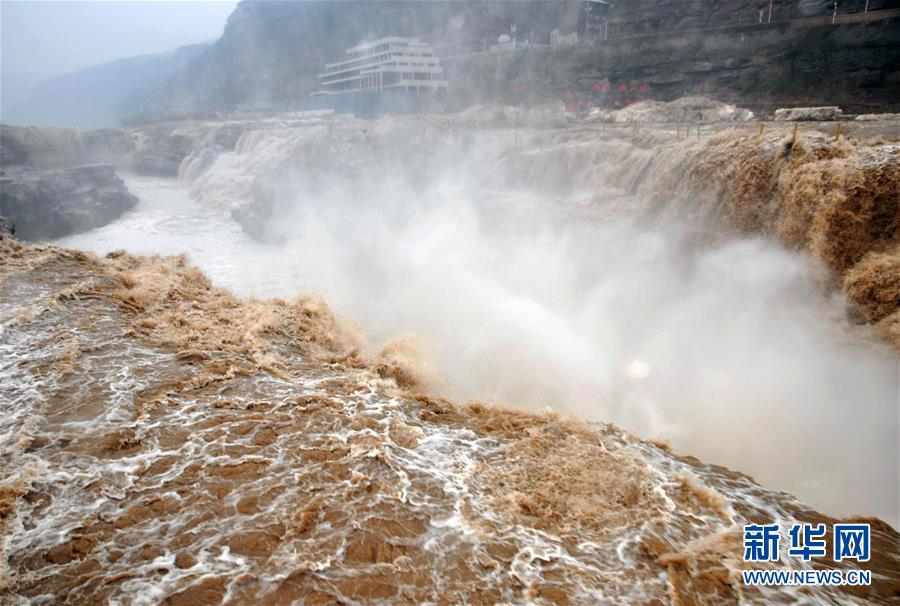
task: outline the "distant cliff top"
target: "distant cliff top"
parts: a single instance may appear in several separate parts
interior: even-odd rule
[[[467,48],[476,45],[479,49],[514,30],[517,37],[547,42],[553,29],[575,31],[583,18],[583,1],[538,1],[516,2],[464,2],[442,1],[382,2],[241,2],[229,18],[223,35],[217,43],[190,62],[144,110],[195,110],[211,106],[231,108],[258,103],[282,103],[304,96],[318,87],[317,74],[326,62],[342,57],[346,49],[360,41],[392,35],[417,36],[434,46]]]
[[[896,85],[898,47],[894,30],[900,17],[885,22],[830,25],[833,5],[824,0],[623,0],[604,3],[579,0],[539,0],[470,2],[439,0],[369,2],[360,0],[292,2],[244,0],[233,10],[221,38],[211,45],[191,47],[175,54],[123,60],[67,76],[42,87],[29,107],[55,119],[52,123],[39,119],[15,122],[90,127],[171,119],[220,117],[224,112],[246,109],[267,110],[287,109],[318,87],[317,74],[327,62],[341,58],[348,46],[387,35],[416,36],[435,46],[440,56],[470,57],[479,52],[480,60],[462,64],[449,84],[454,109],[480,102],[511,101],[506,94],[513,84],[529,86],[527,95],[516,94],[517,102],[547,101],[590,80],[638,78],[657,86],[648,97],[668,100],[687,95],[706,95],[764,110],[774,103],[848,104],[866,112],[892,110],[890,89]],[[591,41],[537,59],[523,50],[506,59],[482,52],[502,35],[548,45],[553,29],[572,39]],[[841,0],[837,16],[863,13],[866,0]],[[868,0],[869,12],[900,8],[900,0]],[[800,19],[818,18],[817,27],[794,28]],[[697,73],[715,73],[715,83]],[[75,106],[87,115],[70,116]],[[782,70],[772,78],[771,67]]]

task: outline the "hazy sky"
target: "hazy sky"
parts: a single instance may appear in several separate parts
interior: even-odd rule
[[[213,40],[221,34],[228,16],[236,5],[236,1],[159,0],[155,1],[135,0],[79,1],[0,0],[0,93],[6,102],[13,102],[35,84],[43,80],[88,66],[128,56],[166,51],[182,45]]]

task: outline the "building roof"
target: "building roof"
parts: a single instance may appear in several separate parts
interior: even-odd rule
[[[421,42],[419,38],[400,37],[396,36],[390,36],[367,42],[364,42],[350,48],[345,52],[349,54],[351,53],[363,51],[376,46],[387,43],[405,43],[410,45],[423,46],[428,46]]]

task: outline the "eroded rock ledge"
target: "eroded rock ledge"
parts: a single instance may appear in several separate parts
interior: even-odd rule
[[[15,225],[17,237],[24,240],[39,240],[56,238],[102,226],[116,219],[137,204],[138,199],[128,191],[123,181],[116,175],[115,168],[109,165],[88,165],[69,168],[47,169],[24,167],[5,168],[0,179],[0,214],[12,220]]]

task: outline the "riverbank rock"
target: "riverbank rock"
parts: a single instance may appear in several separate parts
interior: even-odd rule
[[[116,174],[113,165],[88,165],[63,169],[5,168],[0,181],[0,214],[14,222],[17,236],[24,240],[38,240],[61,237],[98,227],[113,221],[135,205],[138,199],[128,191],[123,182]]]
[[[855,121],[865,122],[894,121],[900,122],[900,113],[871,113],[867,114],[860,114],[855,117]]]
[[[841,118],[843,112],[839,107],[833,106],[824,106],[820,107],[809,107],[781,108],[776,110],[774,116],[774,121],[824,121],[837,120]]]
[[[626,123],[634,122],[655,123],[735,122],[754,120],[754,114],[749,110],[704,97],[684,97],[670,102],[664,102],[652,100],[642,101],[617,110],[597,108],[591,111],[588,120],[603,122]]]
[[[20,127],[0,124],[0,164],[5,167],[14,166],[32,166],[42,168],[64,168],[92,163],[122,165],[126,163],[132,151],[133,144],[128,134],[121,130],[109,129],[82,131],[70,128],[52,127]]]
[[[173,122],[133,126],[127,132],[133,142],[134,150],[131,160],[130,169],[139,174],[167,177],[179,176],[183,161],[189,158],[189,164],[196,164],[199,155],[204,154],[201,163],[208,164],[220,153],[234,150],[241,136],[249,131],[285,128],[297,121],[273,118],[259,120],[201,121]]]
[[[0,216],[0,240],[8,239],[15,234],[15,224],[10,220],[5,217]]]
[[[182,160],[190,154],[194,146],[191,138],[176,132],[164,133],[159,129],[151,133],[139,131],[135,139],[135,150],[132,160],[132,169],[139,174],[169,177],[177,177]]]

